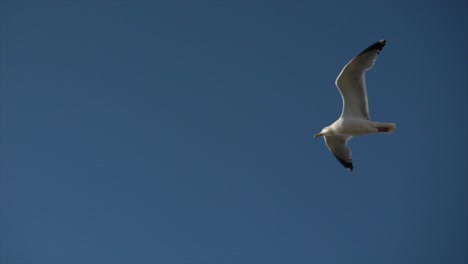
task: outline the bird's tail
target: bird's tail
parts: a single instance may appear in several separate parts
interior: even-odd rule
[[[394,123],[386,123],[374,122],[375,127],[378,129],[377,133],[391,133],[395,132],[396,126],[396,124]]]

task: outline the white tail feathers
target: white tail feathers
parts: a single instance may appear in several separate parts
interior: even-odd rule
[[[396,124],[394,123],[386,123],[374,122],[375,127],[378,129],[377,133],[392,133],[394,132],[396,128]]]

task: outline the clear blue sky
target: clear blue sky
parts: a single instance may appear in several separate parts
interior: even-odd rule
[[[468,1],[76,1],[1,1],[0,71],[1,97],[1,169],[0,262],[5,264],[26,263],[429,263],[468,263],[468,169],[467,156],[468,86]],[[388,41],[373,70],[367,74],[371,116],[376,121],[397,123],[397,133],[356,138],[351,141],[355,170],[350,174],[331,156],[322,139],[312,137],[341,114],[341,98],[333,82],[343,66],[363,49],[383,37]]]

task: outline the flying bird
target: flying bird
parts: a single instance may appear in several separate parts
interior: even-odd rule
[[[342,97],[343,107],[340,118],[330,125],[322,129],[320,133],[315,134],[315,137],[323,136],[326,144],[328,148],[340,163],[349,171],[353,171],[352,153],[348,145],[349,140],[354,136],[359,136],[377,133],[393,133],[396,127],[396,123],[386,123],[374,122],[370,120],[365,76],[365,72],[373,67],[378,56],[386,43],[386,39],[382,39],[365,49],[348,63],[344,67],[338,76],[335,83]]]

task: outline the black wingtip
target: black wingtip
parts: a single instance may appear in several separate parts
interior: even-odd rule
[[[364,53],[371,51],[377,50],[378,54],[382,50],[386,43],[386,39],[382,39],[378,41],[362,51],[358,56]]]
[[[347,161],[341,158],[336,155],[334,155],[337,160],[349,171],[353,171],[353,165],[351,160]]]

